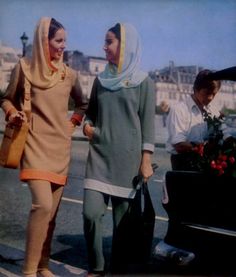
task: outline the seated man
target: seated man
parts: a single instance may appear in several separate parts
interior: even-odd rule
[[[219,91],[222,83],[208,77],[213,73],[209,70],[202,70],[196,77],[193,88],[193,94],[189,96],[182,102],[180,102],[172,107],[169,112],[167,119],[167,123],[168,137],[166,145],[167,150],[170,154],[171,164],[173,170],[195,171],[199,169],[195,161],[197,155],[195,151],[197,145],[201,144],[208,140],[209,133],[205,119],[206,113],[211,115],[219,117],[220,113],[211,102]],[[169,220],[167,233],[163,241],[157,244],[153,255],[175,258],[175,261],[181,265],[188,264],[195,257],[194,253],[186,251],[180,248],[182,246],[181,243],[185,238],[180,239],[181,235],[181,227],[179,223]],[[226,125],[222,124],[222,129],[223,139],[226,139],[230,137]],[[168,199],[168,195],[165,195],[163,203],[163,207],[168,211],[168,205],[166,205]]]

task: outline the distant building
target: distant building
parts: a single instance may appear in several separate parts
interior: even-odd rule
[[[104,70],[107,63],[106,59],[100,57],[96,57],[88,56],[88,71],[81,74],[82,82],[81,81],[82,88],[84,92],[87,96],[87,98],[89,98],[91,93],[93,83],[96,76]]]
[[[106,59],[100,57],[86,56],[81,52],[77,51],[65,51],[64,54],[64,62],[69,66],[75,70],[78,71],[82,74],[87,74],[96,75],[103,71],[107,63]]]
[[[88,59],[89,66],[89,70],[90,74],[95,75],[97,75],[103,71],[104,71],[105,67],[107,63],[107,60],[104,58],[99,57],[95,57],[89,56]]]
[[[163,68],[155,71],[149,72],[150,77],[154,80],[156,91],[156,105],[159,106],[162,101],[166,101],[169,105],[173,105],[177,102],[183,100],[187,95],[192,94],[194,80],[199,71],[204,68],[195,65],[191,66],[175,66],[173,61],[170,61],[169,66]],[[88,99],[89,98],[94,80],[97,75],[104,70],[107,63],[106,59],[101,57],[87,56],[81,52],[76,50],[77,51],[64,51],[64,61],[67,65],[80,73],[81,86]],[[4,91],[9,83],[11,71],[21,56],[21,50],[16,50],[10,47],[3,46],[0,42],[0,90]],[[213,101],[218,105],[219,109],[221,109],[225,107],[231,109],[236,109],[236,82],[226,81],[222,81],[221,89]],[[26,48],[26,56],[32,56],[32,45],[29,44]]]
[[[77,71],[84,72],[88,72],[88,61],[87,57],[85,57],[83,53],[79,51],[75,50],[77,51],[65,51],[64,54],[63,59],[64,57],[64,62],[70,67]]]
[[[19,51],[10,47],[8,47],[4,45],[0,42],[0,90],[4,92],[10,80],[10,78],[11,72],[15,65],[18,61],[20,56]]]
[[[107,63],[106,59],[102,58],[103,57],[85,56],[82,52],[76,51],[65,51],[64,56],[64,62],[69,66],[75,70],[79,71],[80,72],[80,76],[81,86],[83,91],[85,95],[89,98],[94,80],[96,76],[104,70]]]
[[[173,105],[178,102],[184,99],[187,95],[192,94],[193,90],[193,84],[196,76],[200,71],[204,69],[203,67],[193,66],[175,66],[174,62],[170,61],[169,66],[162,69],[150,72],[150,77],[154,80],[155,84],[156,92],[156,101],[157,107],[163,101],[169,102],[169,105]],[[216,96],[214,100],[213,100],[220,109],[226,107],[230,109],[236,109],[236,86],[235,82],[227,81],[222,81],[220,92]]]
[[[107,63],[106,59],[102,58],[103,57],[85,56],[82,52],[75,50],[77,51],[64,51],[64,61],[67,65],[80,73],[80,79],[82,88],[84,92],[89,99],[94,79],[97,75],[104,70],[105,66]],[[15,65],[19,60],[21,56],[21,50],[16,51],[16,50],[10,47],[4,46],[0,44],[0,90],[4,92],[10,80],[11,72]],[[30,43],[26,48],[26,56],[32,56],[32,46]]]

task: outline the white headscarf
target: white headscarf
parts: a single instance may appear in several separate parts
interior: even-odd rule
[[[40,88],[49,88],[55,86],[65,73],[65,67],[63,63],[63,56],[61,56],[60,60],[56,62],[50,60],[49,43],[48,36],[50,23],[52,19],[47,17],[42,17],[39,21],[36,27],[34,35],[33,48],[32,58],[30,59],[25,57],[20,59],[21,66],[25,76],[30,82],[33,85]]]
[[[123,87],[125,88],[136,87],[149,75],[145,72],[141,71],[139,67],[140,65],[141,48],[139,35],[136,30],[131,24],[125,23],[120,23],[121,38],[120,43],[120,51],[119,62],[118,66],[110,63],[106,65],[105,69],[98,77],[99,80],[102,86],[111,90],[117,90]]]

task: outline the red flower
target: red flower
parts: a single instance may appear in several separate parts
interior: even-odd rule
[[[227,159],[227,155],[223,154],[221,154],[220,156],[219,154],[219,159],[223,161],[226,161]]]
[[[232,137],[223,142],[223,135],[222,128],[221,124],[224,123],[224,117],[219,117],[211,116],[211,114],[207,113],[204,115],[204,119],[207,123],[208,129],[208,141],[205,142],[194,147],[194,151],[197,155],[197,166],[198,170],[219,176],[225,176],[232,177],[236,178],[236,139]]]
[[[222,168],[225,168],[223,169],[227,168],[228,165],[227,164],[225,161],[222,161],[221,164]]]
[[[235,163],[235,158],[232,156],[230,156],[229,159],[230,163],[233,164]]]
[[[212,159],[210,166],[211,164],[211,168],[214,169],[216,168],[216,162],[213,160]]]
[[[203,144],[199,144],[195,146],[192,150],[197,153],[201,156],[203,156],[204,152],[204,144],[202,143]]]
[[[218,175],[219,176],[223,175],[225,173],[224,170],[219,170]]]

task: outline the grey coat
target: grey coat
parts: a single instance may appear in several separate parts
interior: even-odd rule
[[[98,79],[95,79],[92,90],[88,109],[86,113],[85,125],[89,121],[95,128],[94,135],[90,143],[89,152],[87,161],[85,181],[85,189],[91,189],[112,195],[128,198],[132,198],[135,193],[132,183],[133,178],[138,174],[141,161],[142,150],[154,151],[154,134],[155,102],[156,104],[154,85],[153,81],[148,76],[139,86],[132,88],[123,88],[116,91],[112,91],[102,87]]]

